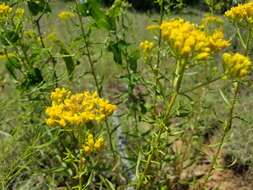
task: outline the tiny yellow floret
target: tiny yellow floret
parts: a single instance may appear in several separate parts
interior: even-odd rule
[[[159,30],[160,28],[160,26],[158,25],[150,25],[145,28],[148,30]]]
[[[146,54],[150,52],[154,47],[154,43],[146,40],[142,42],[141,42],[139,46],[140,48],[143,52],[144,53]]]
[[[63,11],[59,13],[58,16],[61,20],[68,20],[75,17],[75,14],[73,12],[67,11]]]
[[[86,140],[83,146],[82,145],[84,153],[88,154],[100,151],[104,148],[105,145],[104,138],[100,137],[96,139],[94,138],[93,134],[89,133],[87,136]]]

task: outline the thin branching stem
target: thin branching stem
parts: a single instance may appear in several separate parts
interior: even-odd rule
[[[231,106],[230,107],[228,119],[225,123],[224,130],[221,139],[219,143],[218,148],[212,160],[210,168],[207,174],[204,179],[204,184],[206,184],[211,176],[217,162],[217,160],[219,156],[223,145],[225,141],[225,139],[227,135],[230,131],[232,127],[234,115],[234,110],[237,98],[239,91],[239,84],[238,82],[234,82],[235,87],[234,92],[234,93]]]
[[[91,73],[93,77],[95,84],[95,86],[99,96],[101,97],[102,95],[101,89],[99,83],[96,73],[95,67],[94,65],[94,61],[92,59],[90,50],[89,45],[85,31],[82,19],[82,15],[81,15],[79,10],[78,9],[78,2],[77,0],[75,1],[76,7],[76,12],[78,17],[79,23],[80,28],[84,42],[86,53],[90,67],[91,71]]]
[[[159,81],[159,71],[161,59],[161,51],[162,37],[162,33],[160,28],[159,32],[158,43],[157,57],[157,61],[155,71],[155,88],[157,88]],[[163,21],[164,15],[164,2],[165,1],[161,0],[160,9],[160,16],[159,25],[161,25]],[[154,108],[156,107],[157,101],[157,93],[155,93],[154,102]],[[157,91],[157,90],[158,89],[154,90]]]
[[[225,76],[221,76],[217,77],[213,79],[208,81],[195,86],[195,87],[192,88],[184,91],[180,92],[180,94],[185,94],[191,92],[193,92],[195,90],[208,85],[219,80],[223,78]]]

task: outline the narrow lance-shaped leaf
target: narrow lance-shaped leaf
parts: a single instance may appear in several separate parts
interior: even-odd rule
[[[63,54],[63,59],[65,63],[69,79],[70,80],[74,79],[73,78],[73,73],[75,69],[75,62],[71,55],[69,53],[66,49],[62,47],[60,51],[61,54]]]
[[[21,69],[21,66],[16,58],[10,58],[6,61],[5,66],[6,68],[9,73],[13,78],[17,80],[16,71]]]

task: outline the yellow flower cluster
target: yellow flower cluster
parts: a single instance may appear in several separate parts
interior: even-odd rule
[[[88,122],[95,121],[99,122],[104,120],[105,118],[109,116],[116,110],[116,106],[108,103],[108,101],[102,99],[98,96],[96,92],[92,93],[85,91],[82,93],[73,94],[68,90],[64,88],[56,88],[51,94],[52,105],[46,108],[46,113],[49,117],[46,119],[46,123],[51,126],[59,125],[63,127],[69,124],[72,125],[80,125]]]
[[[229,53],[224,53],[223,56],[223,63],[225,71],[225,73],[231,77],[238,78],[240,78],[248,75],[250,71],[251,63],[249,57],[247,57],[238,53],[233,54]]]
[[[223,23],[223,21],[220,17],[211,15],[205,15],[201,21],[201,24],[206,25],[210,24],[211,23]]]
[[[17,8],[15,14],[16,12],[16,17],[21,18],[24,16],[25,10],[22,8]]]
[[[97,152],[101,150],[105,145],[105,142],[103,138],[101,137],[100,137],[96,139],[95,140],[93,134],[89,133],[86,140],[85,144],[82,146],[85,153],[88,154],[95,152]]]
[[[188,58],[192,58],[200,60],[208,58],[211,54],[218,50],[220,50],[228,46],[229,46],[229,42],[225,40],[222,32],[218,31],[213,34],[209,36],[209,35],[202,31],[195,25],[189,22],[182,19],[173,19],[168,21],[164,21],[160,26],[163,38],[168,42],[172,49],[176,50],[176,53],[183,57]]]
[[[154,43],[146,40],[142,42],[141,42],[139,46],[139,47],[143,52],[143,53],[147,54],[148,53],[153,49],[154,45]]]
[[[245,21],[251,23],[253,23],[253,2],[248,2],[250,3],[242,4],[237,5],[239,6],[233,7],[229,10],[225,12],[225,16],[233,21]]]
[[[59,13],[58,16],[61,20],[68,20],[75,17],[75,14],[73,12],[67,11],[63,11]]]
[[[222,19],[220,17],[211,15],[205,15],[202,19],[200,25],[201,28],[206,29],[207,29],[207,27],[211,26],[215,26],[215,28],[219,27],[220,26],[224,23]]]
[[[209,45],[210,49],[214,51],[218,51],[223,49],[229,46],[230,44],[230,42],[226,40],[224,40],[224,34],[221,30],[217,30],[210,36],[209,37]]]
[[[0,5],[0,18],[3,17],[7,16],[10,12],[11,14],[12,8],[10,6],[6,5],[3,3],[1,4]]]

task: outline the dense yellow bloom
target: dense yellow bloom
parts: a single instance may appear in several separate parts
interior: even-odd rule
[[[64,20],[68,20],[76,16],[75,15],[73,12],[67,11],[63,11],[59,13],[58,16],[60,19]]]
[[[194,58],[199,60],[208,58],[211,54],[218,50],[220,50],[228,46],[229,42],[225,40],[222,32],[216,32],[211,35],[209,35],[202,31],[195,25],[189,22],[182,19],[171,19],[173,20],[165,21],[160,25],[162,36],[169,44],[172,49],[179,55],[185,58]]]
[[[224,40],[224,33],[222,31],[218,30],[216,30],[209,38],[209,45],[210,49],[212,49],[214,51],[218,51],[223,49],[229,46],[230,44],[230,42],[226,40]]]
[[[0,18],[3,17],[7,16],[10,12],[11,14],[12,8],[10,6],[6,5],[3,3],[1,4],[0,5]]]
[[[229,75],[230,77],[239,78],[243,77],[249,74],[251,65],[251,61],[250,61],[249,57],[247,57],[238,53],[233,54],[229,53],[224,53],[223,56],[223,65],[225,70],[225,74]]]
[[[225,16],[233,21],[246,21],[250,23],[253,23],[253,2],[249,2],[251,3],[241,4],[237,5],[239,6],[233,7],[229,10],[225,12]]]
[[[85,144],[82,146],[85,153],[88,154],[95,152],[98,152],[99,151],[104,147],[105,143],[104,139],[101,137],[100,137],[96,139],[95,140],[93,134],[89,133],[86,140]]]
[[[85,91],[82,93],[73,94],[68,90],[64,88],[56,88],[51,94],[52,105],[46,108],[46,113],[48,117],[45,122],[50,126],[59,125],[63,127],[69,124],[76,125],[80,125],[88,122],[95,121],[99,122],[104,120],[105,118],[109,116],[116,110],[116,106],[111,104],[107,101],[99,98],[96,92],[92,93]]]
[[[139,46],[142,51],[146,54],[150,52],[153,48],[154,47],[154,43],[146,40],[142,42],[141,42]]]

